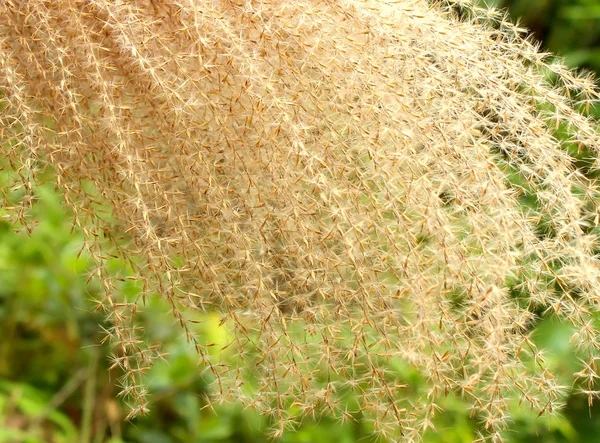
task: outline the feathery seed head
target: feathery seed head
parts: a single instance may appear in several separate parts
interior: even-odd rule
[[[416,439],[431,427],[441,398],[453,391],[468,400],[490,439],[500,441],[513,398],[542,413],[558,410],[566,389],[559,384],[529,334],[541,315],[555,315],[574,324],[573,342],[587,358],[577,376],[590,399],[597,395],[595,369],[599,344],[595,319],[599,306],[597,149],[600,141],[595,124],[585,114],[600,97],[592,79],[552,62],[501,12],[480,8],[469,1],[193,1],[28,0],[0,2],[0,71],[3,166],[15,172],[3,193],[6,217],[28,228],[28,207],[35,199],[34,184],[47,179],[50,169],[97,266],[92,275],[104,283],[101,306],[113,327],[106,332],[114,346],[114,366],[123,370],[122,393],[133,401],[132,416],[147,411],[142,378],[161,351],[147,342],[136,315],[148,297],[164,298],[214,384],[213,402],[238,401],[274,417],[276,437],[305,417],[329,412],[344,421],[362,413],[382,436]],[[217,350],[198,335],[197,312],[221,315],[222,341]],[[401,369],[409,365],[427,378],[426,387],[414,392]],[[117,275],[107,267],[108,252],[127,261],[131,275]],[[139,297],[121,300],[118,289],[123,280],[139,281]],[[582,169],[576,161],[582,150],[589,154]],[[256,390],[246,387],[247,379],[256,380]]]

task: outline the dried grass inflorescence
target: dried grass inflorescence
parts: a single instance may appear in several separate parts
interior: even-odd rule
[[[592,80],[551,62],[501,14],[460,1],[218,1],[7,0],[0,2],[0,68],[2,144],[7,166],[17,171],[10,189],[3,189],[5,217],[28,228],[28,207],[34,200],[33,186],[50,166],[97,266],[93,273],[105,286],[101,304],[110,322],[116,364],[124,371],[123,390],[134,402],[133,415],[147,410],[141,377],[161,351],[145,340],[135,315],[148,297],[163,297],[200,356],[200,366],[215,383],[213,401],[236,401],[274,416],[276,436],[306,416],[332,413],[344,421],[358,414],[371,419],[381,434],[416,440],[432,423],[439,399],[452,391],[469,400],[488,437],[501,439],[512,399],[543,414],[561,407],[564,392],[531,339],[531,328],[547,312],[574,323],[573,343],[588,357],[578,375],[581,389],[594,398],[599,339],[594,317],[600,302],[595,224],[598,220],[595,153],[600,139],[586,112],[599,95]],[[197,310],[219,312],[231,333],[227,360],[197,338],[191,314]],[[106,269],[107,251],[128,260],[141,291],[137,299],[118,299],[120,278]],[[394,370],[394,361],[409,364],[428,377],[427,389],[416,393]],[[591,153],[582,169],[568,146]],[[352,411],[341,398],[350,393],[357,399]],[[243,382],[250,375],[258,386],[250,390]]]

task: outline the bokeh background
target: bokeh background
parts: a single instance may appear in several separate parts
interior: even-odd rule
[[[215,409],[203,408],[210,382],[201,376],[193,349],[186,345],[166,307],[157,300],[150,301],[143,314],[144,327],[154,342],[162,342],[169,355],[150,372],[147,379],[152,401],[150,415],[126,423],[127,406],[118,398],[118,374],[110,370],[110,347],[100,343],[104,335],[102,314],[94,311],[94,299],[100,292],[96,282],[88,277],[89,258],[81,253],[82,237],[70,224],[71,216],[63,210],[60,196],[48,185],[36,189],[38,200],[31,215],[35,226],[28,236],[20,226],[11,226],[1,220],[4,209],[0,208],[0,442],[164,443],[187,442],[267,442],[264,432],[269,426],[269,418],[233,405],[223,405]],[[496,0],[493,5],[507,8],[512,18],[530,29],[546,50],[564,57],[566,64],[600,73],[600,0]],[[572,393],[568,398],[566,408],[554,417],[538,416],[537,411],[527,411],[514,404],[514,422],[505,435],[508,442],[600,442],[600,404],[589,406],[586,397]],[[326,416],[307,421],[296,431],[284,435],[283,442],[362,442],[377,441],[367,420],[340,422]],[[565,387],[571,385],[578,357],[569,345],[570,327],[548,316],[537,326],[533,339],[547,350],[550,361]],[[436,429],[424,437],[427,442],[470,442],[477,438],[478,423],[470,419],[467,405],[457,397],[449,396],[442,405],[445,411],[437,418]],[[197,333],[209,343],[227,343],[227,333],[219,324],[219,315],[206,314],[202,319]],[[404,367],[405,375],[415,386],[423,382],[422,375]],[[125,273],[125,264],[115,259],[109,264],[115,272]],[[9,170],[0,170],[0,189],[6,186]],[[136,287],[125,283],[120,290],[135,294]],[[600,107],[593,112],[600,117]]]

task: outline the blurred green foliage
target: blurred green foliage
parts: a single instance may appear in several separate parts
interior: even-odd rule
[[[570,66],[600,72],[600,2],[596,0],[481,0],[481,3],[493,4],[498,7],[507,8],[513,21],[518,21],[532,32],[537,41],[541,41],[544,49],[565,58],[566,63]]]

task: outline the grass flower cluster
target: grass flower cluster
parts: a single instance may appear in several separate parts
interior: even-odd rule
[[[106,332],[114,347],[114,365],[123,371],[122,392],[133,404],[132,416],[147,411],[143,375],[160,355],[159,343],[149,343],[135,318],[149,296],[167,299],[174,317],[199,355],[199,369],[215,382],[211,402],[236,401],[272,416],[276,437],[306,417],[329,413],[344,421],[366,416],[381,435],[405,441],[417,440],[433,423],[440,399],[452,392],[472,403],[472,416],[481,423],[482,437],[501,442],[513,401],[542,414],[558,412],[565,392],[531,338],[532,327],[547,314],[574,324],[572,342],[583,356],[576,386],[592,400],[597,395],[600,291],[598,253],[598,130],[587,114],[600,95],[591,78],[553,62],[500,12],[479,8],[467,0],[431,2],[423,0],[135,0],[5,0],[0,2],[0,129],[5,168],[15,171],[11,185],[3,189],[3,218],[26,227],[35,184],[52,175],[97,267],[89,274],[103,283],[104,294],[98,305],[113,326]],[[195,333],[196,312],[218,312],[228,340],[216,350]],[[427,389],[416,392],[397,367],[406,364],[427,376]],[[132,273],[116,276],[105,264],[112,254],[128,261]],[[137,297],[119,300],[116,288],[131,280],[139,289]]]

